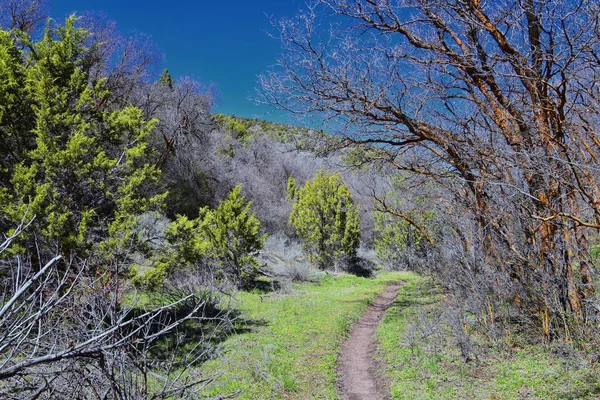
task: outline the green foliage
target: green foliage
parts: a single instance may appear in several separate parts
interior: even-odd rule
[[[211,269],[219,276],[233,280],[243,287],[257,276],[260,264],[256,257],[263,247],[266,236],[260,234],[261,223],[251,211],[251,202],[247,201],[241,194],[242,186],[238,185],[229,194],[228,198],[221,202],[216,209],[212,210],[207,207],[200,208],[198,219],[190,219],[185,216],[180,216],[171,223],[166,233],[170,250],[164,253],[154,267],[147,271],[143,277],[136,279],[140,283],[145,283],[153,286],[161,283],[170,273],[178,268],[193,265]]]
[[[588,237],[589,243],[589,250],[590,260],[597,269],[600,265],[600,235],[596,233],[590,233]]]
[[[410,248],[418,249],[428,244],[425,235],[412,224],[407,221],[389,213],[383,212],[374,212],[375,230],[377,235],[374,241],[377,257],[390,265],[397,265],[405,252]],[[430,212],[426,212],[421,216],[421,220],[428,221],[432,219],[434,214]]]
[[[114,246],[132,239],[136,216],[148,210],[161,207],[163,196],[152,196],[149,189],[159,179],[159,172],[146,161],[151,155],[146,138],[155,125],[156,120],[144,121],[141,110],[132,106],[116,110],[105,107],[110,94],[103,79],[91,80],[94,52],[85,46],[89,35],[86,31],[75,27],[75,17],[70,17],[63,27],[53,28],[47,27],[41,41],[33,43],[23,34],[0,31],[0,155],[0,208],[4,211],[0,216],[0,226],[5,232],[24,218],[35,218],[31,231],[36,233],[37,243],[56,248],[62,253],[83,254],[101,238],[111,237],[105,245]],[[25,243],[27,236],[23,234],[21,251],[34,245]]]
[[[377,163],[387,163],[389,159],[393,156],[388,149],[381,148],[369,145],[357,145],[349,148],[342,156],[342,158],[345,164],[351,166],[356,169],[361,169],[365,170],[373,167]],[[335,148],[342,139],[332,135],[330,136],[326,136],[324,140],[326,146]]]
[[[341,258],[345,256],[350,257],[354,256],[360,240],[360,232],[358,208],[348,187],[343,181],[339,173],[330,174],[324,170],[319,170],[312,181],[308,181],[303,188],[297,191],[296,200],[289,221],[303,242],[306,251],[310,259],[322,269],[328,268]],[[293,179],[289,183],[294,191],[295,184]]]
[[[173,89],[174,80],[167,69],[164,69],[164,70],[159,79],[160,83],[167,86],[168,88]]]
[[[207,253],[210,258],[217,261],[223,268],[225,273],[230,274],[244,282],[251,280],[255,277],[258,271],[259,263],[256,257],[263,247],[266,236],[260,234],[260,222],[251,210],[252,204],[241,195],[242,185],[237,185],[229,194],[228,198],[221,202],[215,210],[211,210],[205,207],[200,210],[201,229],[206,242],[209,244]]]
[[[213,114],[213,120],[220,126],[233,133],[235,139],[240,140],[243,142],[251,138],[251,134],[250,129],[253,125],[252,121],[247,119],[237,118],[234,116],[229,116],[222,114]]]
[[[287,193],[286,197],[288,201],[293,202],[297,201],[298,199],[299,191],[296,180],[295,180],[293,176],[289,175],[291,176],[288,178],[287,189]]]

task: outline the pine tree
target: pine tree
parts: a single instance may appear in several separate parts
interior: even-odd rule
[[[328,268],[343,257],[354,257],[359,244],[360,236],[359,216],[357,206],[348,187],[343,181],[339,173],[330,174],[326,171],[320,169],[312,181],[308,181],[303,188],[297,191],[296,198],[289,221],[303,241],[305,249],[310,259],[322,269]],[[292,180],[291,187],[293,191],[295,185]]]
[[[165,85],[171,89],[173,89],[174,80],[173,79],[168,70],[169,69],[164,69],[164,70],[159,79],[160,83],[164,84]]]

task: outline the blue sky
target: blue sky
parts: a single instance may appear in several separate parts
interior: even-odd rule
[[[214,85],[219,95],[217,104],[213,111],[247,117],[261,117],[266,119],[284,121],[287,117],[275,114],[265,115],[270,108],[256,106],[247,98],[254,93],[258,74],[276,62],[280,47],[277,41],[267,36],[266,31],[270,31],[269,15],[277,18],[294,16],[305,0],[176,0],[172,1],[144,0],[50,0],[50,16],[60,20],[72,12],[102,12],[110,19],[116,21],[122,34],[139,33],[147,34],[164,55],[164,63],[174,77],[189,75],[204,83]]]

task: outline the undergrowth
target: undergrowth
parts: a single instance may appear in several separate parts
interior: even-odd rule
[[[595,399],[600,397],[600,374],[596,363],[571,353],[568,357],[561,352],[559,343],[531,345],[519,344],[515,337],[509,345],[510,349],[492,345],[475,331],[468,332],[475,356],[470,362],[465,362],[446,315],[443,293],[427,279],[415,275],[400,289],[398,297],[384,317],[378,331],[380,346],[378,355],[386,366],[385,375],[391,386],[391,399]]]

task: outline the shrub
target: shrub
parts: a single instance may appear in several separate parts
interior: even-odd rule
[[[316,263],[321,269],[325,269],[332,265],[342,257],[354,257],[359,244],[360,234],[358,208],[348,187],[343,181],[339,173],[330,174],[324,170],[319,170],[312,181],[308,181],[303,188],[297,189],[292,177],[288,183],[288,187],[292,189],[290,193],[295,193],[293,209],[289,220],[298,235],[303,241],[305,250],[312,262]]]
[[[206,254],[220,265],[225,273],[234,277],[242,283],[252,280],[258,273],[259,263],[256,257],[263,247],[266,236],[260,234],[261,223],[251,210],[252,203],[246,200],[241,194],[242,186],[238,184],[229,194],[228,198],[221,202],[215,210],[211,210],[205,207],[200,210],[200,222],[201,235],[208,246]]]
[[[314,281],[318,280],[318,274],[302,250],[302,247],[297,240],[292,240],[280,232],[280,233],[269,236],[265,243],[265,247],[261,255],[261,259],[269,265],[269,268],[275,277],[297,282]]]
[[[252,122],[248,120],[222,114],[215,114],[212,119],[220,126],[231,132],[236,139],[243,141],[248,140],[252,135],[250,131],[250,127],[252,126]]]
[[[172,222],[166,232],[168,248],[156,262],[154,267],[145,272],[143,276],[137,278],[137,282],[154,286],[159,284],[174,270],[187,266],[194,266],[211,269],[217,277],[232,280],[240,287],[245,287],[257,277],[260,265],[257,257],[264,244],[266,235],[260,235],[261,223],[251,210],[252,204],[241,195],[242,185],[237,185],[214,211],[206,207],[200,209],[198,218],[192,219],[185,216],[180,216]]]

